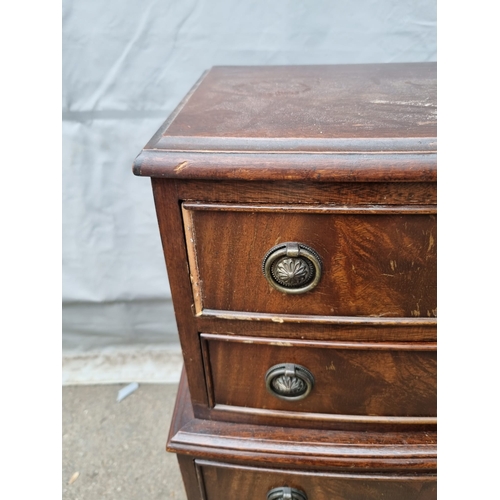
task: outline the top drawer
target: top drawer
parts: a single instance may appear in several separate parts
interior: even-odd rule
[[[355,316],[394,318],[413,317],[431,318],[436,316],[436,212],[433,206],[396,207],[392,206],[345,207],[323,205],[305,206],[282,206],[217,204],[186,202],[182,205],[196,313],[201,314],[203,310],[228,311],[283,315]],[[285,293],[270,285],[263,273],[263,260],[270,249],[282,242],[300,242],[317,254],[321,263],[321,278],[314,288],[304,293],[296,294]]]

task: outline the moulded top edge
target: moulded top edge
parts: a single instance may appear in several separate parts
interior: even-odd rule
[[[415,181],[434,182],[436,178],[436,63],[398,63],[392,64],[309,66],[242,66],[214,67],[202,76],[146,146],[135,162],[134,171],[137,175],[182,178],[249,180],[380,181]]]
[[[173,136],[162,135],[151,147],[145,148],[152,150],[205,152],[205,153],[228,152],[271,153],[275,152],[284,153],[356,153],[435,153],[437,149],[437,139],[433,137],[377,138],[309,138],[279,137],[275,138],[241,137],[174,136]]]
[[[303,153],[252,153],[248,152],[232,153],[221,152],[209,154],[202,152],[179,151],[143,150],[134,162],[134,174],[141,176],[167,178],[209,180],[278,181],[343,182],[437,182],[437,162],[435,153],[404,154],[384,153],[377,154]]]

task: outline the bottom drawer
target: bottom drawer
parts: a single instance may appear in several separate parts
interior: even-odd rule
[[[369,474],[371,475],[277,470],[219,463],[200,460],[195,460],[201,496],[205,500],[219,500],[233,498],[241,500],[378,500],[435,500],[437,496],[436,475],[407,476],[384,474]]]

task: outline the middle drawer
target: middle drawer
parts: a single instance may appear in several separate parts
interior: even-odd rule
[[[372,343],[290,340],[202,333],[200,337],[205,367],[209,405],[216,409],[252,414],[277,413],[286,418],[286,413],[303,412],[309,418],[325,420],[361,421],[365,418],[377,424],[387,419],[395,423],[433,424],[436,413],[436,343]]]

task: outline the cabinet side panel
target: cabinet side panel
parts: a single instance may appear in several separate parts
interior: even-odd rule
[[[190,392],[193,403],[207,405],[207,399],[203,368],[203,363],[199,346],[198,334],[194,319],[194,301],[189,269],[188,260],[180,202],[178,196],[176,182],[163,179],[152,179],[152,185],[159,227],[169,280],[180,341],[184,358]]]

